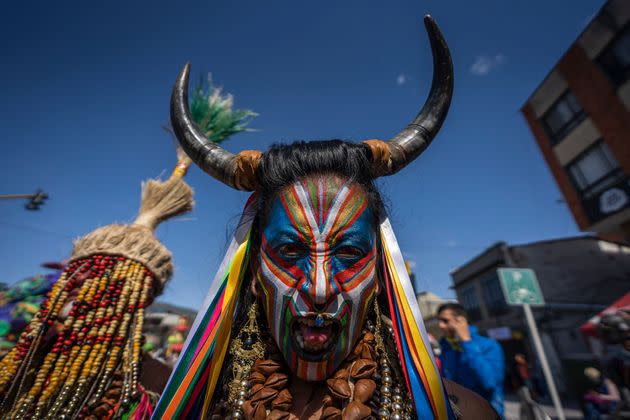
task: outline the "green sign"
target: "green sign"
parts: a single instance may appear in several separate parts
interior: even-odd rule
[[[510,268],[500,268],[498,273],[504,296],[508,304],[517,305],[527,304],[534,305],[544,305],[544,299],[542,294],[534,271],[530,269]]]

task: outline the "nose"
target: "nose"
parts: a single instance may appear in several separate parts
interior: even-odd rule
[[[322,253],[317,253],[311,257],[309,270],[304,270],[306,274],[298,286],[299,293],[301,294],[304,301],[308,302],[308,306],[315,312],[323,312],[335,298],[340,291],[339,285],[337,285],[334,277],[334,273],[330,257]]]
[[[332,275],[327,275],[313,278],[309,276],[303,280],[302,284],[298,284],[298,291],[302,298],[314,312],[324,312],[328,307],[332,301],[334,301],[339,292],[339,288],[335,286]]]
[[[298,291],[302,298],[314,312],[324,312],[334,298],[337,294],[331,280],[326,279],[325,281],[317,280],[313,281],[310,279],[306,279],[301,285],[298,285]],[[320,285],[316,282],[321,281]]]

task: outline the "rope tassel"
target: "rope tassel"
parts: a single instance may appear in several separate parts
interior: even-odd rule
[[[140,213],[132,225],[111,225],[100,228],[76,241],[71,260],[59,279],[42,304],[40,310],[22,334],[16,346],[0,362],[0,417],[5,418],[57,419],[62,418],[108,418],[133,415],[135,419],[148,418],[157,400],[155,395],[144,390],[139,383],[142,334],[145,309],[162,290],[173,270],[170,252],[156,239],[153,231],[160,222],[191,210],[193,203],[193,191],[182,179],[191,162],[181,153],[180,160],[168,181],[150,180],[143,185]]]

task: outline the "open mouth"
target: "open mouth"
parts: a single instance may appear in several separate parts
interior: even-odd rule
[[[291,328],[293,345],[303,359],[311,361],[317,361],[322,360],[329,355],[336,345],[340,331],[339,321],[328,316],[319,314],[315,314],[294,318]]]

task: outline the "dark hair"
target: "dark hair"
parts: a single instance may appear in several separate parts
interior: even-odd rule
[[[260,185],[258,189],[260,196],[260,205],[259,212],[263,217],[259,222],[264,223],[271,203],[281,189],[308,176],[319,175],[337,175],[350,181],[358,183],[364,190],[367,195],[368,203],[374,216],[378,218],[382,207],[382,199],[373,181],[373,176],[371,160],[371,150],[367,145],[347,142],[340,140],[328,140],[324,141],[297,141],[291,144],[281,144],[273,145],[263,156],[259,167]]]
[[[467,315],[465,309],[461,304],[454,302],[448,302],[439,306],[437,312],[439,314],[444,311],[448,310],[452,311],[455,316],[462,316],[466,318],[467,318]]]

